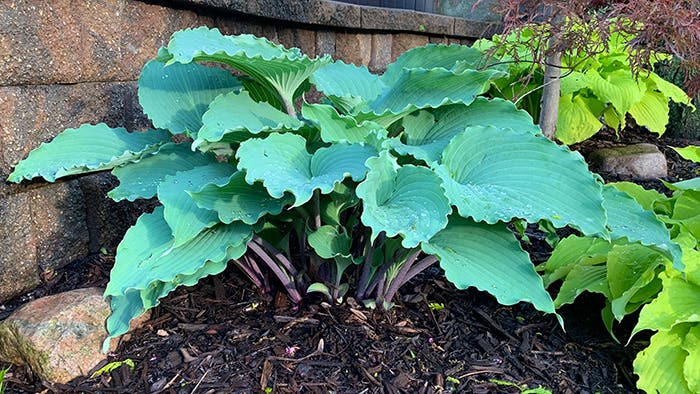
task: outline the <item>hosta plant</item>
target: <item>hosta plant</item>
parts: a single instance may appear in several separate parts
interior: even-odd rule
[[[555,138],[566,144],[572,144],[586,140],[602,129],[604,125],[618,131],[626,126],[628,114],[638,124],[659,135],[663,134],[669,121],[669,104],[671,100],[694,108],[688,95],[681,89],[652,71],[655,62],[671,57],[657,52],[650,59],[649,69],[636,70],[635,75],[630,64],[628,42],[634,38],[618,33],[611,33],[605,42],[597,46],[602,50],[594,54],[574,52],[564,54],[558,115]],[[491,95],[517,101],[520,107],[536,117],[539,113],[544,71],[544,65],[533,61],[527,41],[533,39],[533,30],[525,26],[518,34],[512,33],[505,37],[497,35],[490,40],[486,39],[479,40],[474,46],[483,50],[492,48],[493,54],[489,62],[509,70],[509,76],[496,80],[490,92]],[[498,49],[504,41],[519,47],[518,56],[508,55],[502,49]]]
[[[632,335],[644,330],[658,331],[651,337],[650,345],[639,353],[634,362],[634,370],[639,376],[638,387],[648,393],[700,393],[700,266],[700,177],[667,185],[674,193],[670,197],[631,183],[618,183],[605,186],[604,194],[615,195],[617,200],[625,205],[632,202],[632,197],[647,210],[643,211],[629,207],[624,216],[627,225],[643,228],[647,235],[644,239],[622,238],[613,242],[587,237],[570,236],[558,244],[549,260],[543,265],[545,285],[562,279],[562,285],[554,302],[556,307],[573,302],[584,291],[599,293],[606,297],[606,305],[602,313],[603,320],[611,333],[614,323],[640,309],[639,318]],[[683,157],[699,162],[700,149],[696,147],[677,149]],[[664,243],[671,248],[658,248]],[[606,202],[613,200],[606,195]]]
[[[310,292],[319,292],[335,303],[351,294],[365,305],[389,308],[400,286],[438,260],[448,279],[460,290],[472,286],[492,293],[503,305],[524,301],[545,312],[554,313],[554,304],[529,258],[508,226],[511,221],[546,222],[555,227],[571,226],[582,234],[606,239],[626,233],[623,227],[610,234],[601,185],[589,171],[581,156],[544,138],[528,114],[506,100],[481,98],[502,71],[474,69],[482,54],[478,50],[462,46],[431,45],[406,52],[381,75],[327,57],[313,58],[250,35],[224,36],[217,29],[199,28],[176,32],[155,59],[145,64],[138,83],[140,103],[155,129],[135,133],[101,124],[66,130],[49,143],[41,145],[16,166],[8,180],[15,182],[40,177],[49,180],[80,173],[109,170],[121,183],[108,194],[114,201],[157,198],[162,205],[140,217],[120,243],[105,295],[111,299],[112,313],[106,324],[111,337],[126,332],[130,320],[158,304],[158,300],[180,285],[192,285],[205,276],[221,273],[228,264],[236,265],[263,292],[281,285],[296,305]],[[318,102],[309,102],[306,94],[312,87],[324,97]]]

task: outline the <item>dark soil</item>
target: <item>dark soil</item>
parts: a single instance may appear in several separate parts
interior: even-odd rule
[[[164,299],[147,323],[124,340],[108,361],[132,360],[136,367],[132,372],[127,365],[96,378],[81,377],[67,385],[51,385],[36,378],[26,368],[12,367],[8,392],[195,393],[432,393],[451,392],[474,393],[519,393],[525,388],[541,387],[555,393],[636,393],[632,364],[635,354],[648,344],[642,334],[626,347],[614,342],[604,328],[599,314],[604,300],[591,294],[580,297],[576,304],[560,311],[566,323],[566,333],[553,317],[536,311],[528,303],[502,307],[488,294],[474,290],[456,291],[438,269],[434,268],[417,277],[402,289],[397,306],[385,314],[357,306],[351,299],[338,306],[325,305],[319,298],[297,308],[291,307],[281,293],[275,297],[259,295],[233,268],[214,278],[207,278],[193,288],[180,288]],[[112,262],[111,256],[93,256],[68,266],[63,272],[29,295],[0,306],[0,320],[29,299],[75,288],[104,285]],[[624,135],[625,143],[650,142],[658,145],[669,158],[670,182],[696,176],[698,166],[682,160],[667,146],[682,146],[692,142],[641,137]],[[599,137],[578,147],[585,155],[594,148],[618,143],[612,134]],[[546,245],[533,234],[530,249],[538,261],[546,257]],[[625,339],[635,320],[631,317],[617,334]],[[663,190],[660,181],[650,181],[643,185]]]

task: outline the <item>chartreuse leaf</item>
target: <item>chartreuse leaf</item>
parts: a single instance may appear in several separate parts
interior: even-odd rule
[[[152,60],[146,64],[142,70],[138,83],[138,97],[145,114],[149,117],[155,127],[169,130],[172,134],[185,133],[194,137],[202,125],[202,117],[211,102],[221,94],[241,91],[241,82],[227,70],[203,66],[196,63],[182,64],[176,63],[168,66],[164,63],[157,60]]]
[[[343,232],[339,232],[335,226],[328,225],[324,225],[308,235],[308,243],[314,250],[319,257],[326,259],[331,259],[338,256],[343,257],[351,257],[350,248],[351,248],[352,240],[348,235]]]
[[[651,131],[660,135],[664,133],[669,120],[669,99],[661,93],[653,91],[646,91],[639,101],[630,107],[629,112],[635,120],[638,125],[647,127]]]
[[[583,141],[589,138],[599,131],[603,125],[592,112],[580,95],[573,96],[572,94],[560,96],[556,132],[556,138],[566,144],[572,144]]]
[[[369,72],[365,66],[356,66],[353,64],[347,64],[340,60],[325,65],[316,70],[311,77],[311,81],[315,86],[318,91],[322,92],[329,97],[333,97],[350,98],[354,106],[362,102],[368,102],[373,100],[380,94],[384,87],[378,76]]]
[[[195,274],[203,268],[207,262],[222,262],[239,257],[245,252],[247,242],[252,238],[252,227],[239,222],[228,225],[220,225],[204,231],[188,242],[179,247],[174,246],[169,227],[163,215],[163,207],[157,207],[152,214],[143,214],[134,226],[128,230],[118,248],[114,266],[110,275],[110,280],[105,291],[105,296],[113,296],[112,303],[119,302],[118,309],[108,320],[107,325],[111,336],[117,336],[126,331],[129,321],[139,315],[144,309],[155,305],[155,300],[145,297],[150,294],[164,294],[151,290],[165,283],[191,283],[185,279]],[[135,291],[139,296],[140,302],[136,301]]]
[[[170,227],[174,238],[173,242],[175,246],[180,246],[188,241],[205,229],[218,223],[218,217],[216,212],[198,207],[194,200],[188,193],[200,191],[206,185],[211,184],[222,186],[226,184],[231,176],[235,171],[234,167],[226,163],[216,163],[206,166],[196,167],[190,170],[178,172],[173,176],[166,176],[163,182],[159,184],[157,193],[160,201],[164,207],[164,218]]]
[[[557,227],[572,225],[588,235],[600,234],[607,238],[606,214],[602,206],[601,186],[589,172],[585,163],[580,155],[554,143],[541,135],[534,135],[526,131],[514,131],[510,129],[501,129],[490,127],[470,127],[462,134],[454,138],[443,152],[441,164],[434,169],[442,179],[447,196],[463,217],[469,217],[492,224],[500,221],[507,222],[514,218],[520,218],[532,223],[547,219]]]
[[[700,163],[700,146],[694,146],[690,145],[692,146],[687,146],[682,148],[678,148],[672,147],[680,156],[687,160],[694,161],[692,162]]]
[[[592,92],[602,101],[611,103],[617,112],[621,114],[625,114],[630,111],[634,104],[641,100],[646,90],[646,85],[636,80],[630,70],[626,69],[618,69],[606,74],[602,76],[594,69],[590,69],[585,73],[587,82]]]
[[[655,73],[650,71],[647,82],[647,86],[657,89],[665,96],[677,103],[689,106],[694,110],[695,106],[692,104],[691,99],[683,90],[674,84],[664,79]],[[651,82],[654,86],[648,86]]]
[[[358,124],[354,117],[339,114],[333,106],[321,104],[312,104],[304,103],[302,110],[302,115],[306,118],[316,122],[318,124],[322,141],[331,143],[336,142],[359,143],[363,144],[368,142],[379,141],[379,138],[385,138],[387,132],[382,126],[374,122],[369,121],[365,121]]]
[[[309,201],[314,190],[320,190],[322,194],[329,194],[336,184],[349,177],[356,181],[362,180],[367,170],[364,163],[368,158],[378,155],[374,148],[357,144],[334,144],[329,147],[321,148],[312,154],[307,151],[305,139],[299,135],[272,133],[265,139],[249,139],[241,144],[236,154],[240,171],[246,171],[246,182],[252,184],[256,181],[261,180],[271,197],[282,198],[286,192],[291,192],[295,198],[294,206],[299,206]]]
[[[441,68],[451,70],[459,62],[463,62],[463,68],[467,68],[475,69],[482,63],[484,58],[482,52],[478,49],[460,45],[442,45],[430,44],[425,46],[414,48],[403,53],[398,57],[396,61],[388,65],[386,70],[381,77],[381,80],[385,85],[390,86],[396,83],[400,79],[404,69],[414,69],[416,68],[429,69]]]
[[[112,174],[116,176],[120,182],[119,186],[108,192],[108,196],[117,201],[125,200],[132,201],[139,199],[146,199],[154,197],[157,192],[157,186],[169,175],[175,175],[176,172],[189,170],[196,167],[217,163],[214,157],[191,151],[190,144],[184,143],[180,144],[166,143],[160,147],[157,154],[147,156],[136,162],[123,165],[113,169]]]
[[[554,301],[554,305],[558,308],[564,305],[573,303],[577,297],[585,291],[602,294],[609,298],[610,294],[608,283],[606,279],[606,269],[605,265],[574,265],[567,275]]]
[[[486,125],[536,133],[540,132],[539,127],[535,125],[531,116],[523,110],[518,110],[512,102],[501,99],[489,99],[478,97],[474,102],[467,106],[459,104],[444,106],[437,109],[420,111],[403,118],[404,131],[403,135],[404,143],[398,138],[392,139],[391,147],[401,154],[409,154],[428,163],[439,160],[440,155],[452,138],[461,133],[469,126]]]
[[[694,324],[689,330],[683,340],[682,347],[688,354],[685,359],[683,369],[685,379],[691,392],[696,393],[700,392],[700,370],[700,324]]]
[[[648,211],[653,211],[655,207],[655,203],[666,199],[666,197],[657,191],[652,189],[645,189],[641,186],[632,182],[617,182],[613,183],[608,183],[607,186],[611,186],[635,199],[638,204],[644,209]]]
[[[193,146],[197,147],[205,141],[210,142],[218,142],[228,134],[244,131],[246,136],[250,134],[258,134],[265,131],[282,130],[298,130],[303,124],[298,120],[278,110],[266,102],[254,102],[246,90],[239,93],[231,93],[217,97],[210,105],[202,119],[203,125],[198,134]]]
[[[76,129],[70,128],[59,134],[49,143],[43,143],[15,166],[14,171],[8,176],[8,181],[18,183],[24,179],[28,180],[39,176],[53,183],[59,177],[112,169],[117,166],[138,160],[145,156],[156,152],[160,146],[170,140],[170,134],[162,130],[150,130],[146,132],[137,132],[129,133],[123,128],[111,128],[101,123],[96,125],[85,124]]]
[[[648,393],[659,393],[692,394],[698,391],[691,391],[685,378],[684,365],[689,353],[682,348],[683,340],[690,328],[690,324],[681,324],[668,331],[659,331],[651,337],[650,345],[639,353],[633,363],[634,371],[639,377],[637,387]],[[693,373],[697,376],[697,368]]]
[[[169,64],[177,62],[186,64],[195,61],[211,61],[223,63],[238,69],[270,90],[278,94],[287,108],[291,110],[294,96],[300,86],[319,68],[332,61],[327,55],[319,59],[312,59],[302,54],[298,48],[286,49],[263,38],[258,38],[252,35],[226,36],[222,35],[219,30],[202,27],[194,29],[188,29],[177,32],[173,35],[166,49],[171,57],[163,56]]]
[[[665,273],[659,274],[663,284],[663,288],[657,297],[650,303],[644,306],[640,314],[638,322],[631,335],[633,335],[640,331],[647,329],[666,331],[670,330],[676,325],[682,323],[696,323],[700,322],[700,285],[691,281],[682,278],[676,275],[671,276]],[[686,261],[686,265],[691,264]]]
[[[437,257],[447,277],[457,288],[462,289],[472,286],[494,295],[501,304],[510,305],[523,301],[530,302],[539,310],[555,314],[552,299],[545,290],[541,278],[536,272],[526,252],[523,251],[514,235],[504,224],[489,225],[452,215],[447,226],[428,241],[421,244],[422,251]]]
[[[552,252],[551,256],[544,265],[544,270],[543,279],[546,287],[556,281],[565,278],[574,267],[581,266],[591,266],[601,264],[605,262],[608,254],[613,245],[609,242],[600,238],[569,236],[559,242]]]
[[[560,92],[561,96],[565,96],[579,91],[587,87],[586,78],[584,74],[580,72],[571,70],[565,72],[565,74],[560,80]]]
[[[666,260],[661,254],[649,248],[635,244],[615,245],[607,256],[607,283],[610,290],[608,297],[611,301],[612,313],[618,321],[639,307],[640,303],[632,303],[631,301],[639,291],[656,279],[657,269],[665,264]],[[643,302],[650,301],[646,298]]]
[[[286,195],[279,199],[269,196],[266,189],[259,183],[249,185],[245,180],[245,173],[237,172],[230,176],[226,185],[208,184],[202,187],[200,191],[188,192],[198,207],[217,212],[220,221],[227,224],[236,221],[241,221],[250,225],[254,224],[262,217],[267,214],[277,215],[281,212],[284,206],[293,202],[292,196]]]
[[[644,209],[631,197],[625,193],[618,190],[613,186],[607,185],[603,187],[603,205],[608,214],[607,226],[610,230],[611,239],[625,238],[631,242],[639,241],[643,245],[652,246],[661,250],[673,261],[674,269],[683,270],[680,247],[671,241],[669,232],[666,227],[656,216],[653,212]]]
[[[369,159],[366,164],[370,169],[364,181],[356,187],[357,195],[363,202],[362,222],[372,229],[372,239],[376,238],[383,230],[389,238],[398,235],[403,236],[402,247],[409,248],[417,246],[420,242],[427,241],[447,225],[447,217],[451,211],[451,207],[440,184],[441,179],[428,168],[409,165],[399,166],[396,159],[384,150],[379,157]]]

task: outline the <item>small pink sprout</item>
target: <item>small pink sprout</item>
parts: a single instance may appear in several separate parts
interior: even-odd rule
[[[428,339],[428,343],[432,344],[434,343],[434,339],[431,337],[429,338]]]
[[[285,350],[285,354],[292,356],[296,353],[296,351],[300,350],[300,348],[296,346],[292,346],[290,347],[286,347]]]
[[[504,363],[503,359],[499,358],[495,358],[493,361],[498,365],[500,365]]]

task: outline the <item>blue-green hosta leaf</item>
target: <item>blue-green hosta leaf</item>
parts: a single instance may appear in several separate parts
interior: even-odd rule
[[[151,198],[156,195],[158,185],[164,180],[167,175],[174,175],[179,171],[185,171],[200,166],[204,166],[216,163],[215,158],[192,151],[189,144],[185,143],[181,144],[169,143],[162,145],[157,154],[146,156],[137,162],[131,163],[114,168],[111,173],[119,179],[120,185],[108,192],[108,196],[116,201],[126,200],[131,201]]]
[[[639,377],[637,387],[648,393],[659,393],[692,394],[698,391],[691,391],[685,378],[684,366],[688,353],[682,348],[683,341],[692,326],[685,324],[674,327],[671,331],[659,331],[651,337],[649,346],[638,354],[633,363],[634,371]],[[697,369],[693,372],[697,376]]]
[[[592,112],[580,95],[574,96],[570,94],[560,96],[558,115],[556,129],[556,138],[566,144],[572,144],[583,141],[589,138],[599,131],[603,125]]]
[[[150,130],[146,132],[137,132],[129,133],[123,128],[111,128],[101,123],[96,125],[85,124],[76,129],[70,128],[57,135],[51,142],[43,143],[37,148],[30,152],[27,158],[19,162],[9,176],[8,181],[18,183],[24,179],[28,180],[40,176],[50,182],[54,182],[58,178],[66,176],[112,169],[117,166],[138,160],[145,156],[156,152],[162,144],[170,141],[170,134],[162,130]]]
[[[664,133],[669,120],[669,99],[661,93],[653,91],[646,91],[639,101],[630,107],[629,112],[635,120],[638,125],[646,127],[651,131],[660,135]]]
[[[644,209],[650,211],[654,210],[655,203],[666,199],[667,197],[652,189],[645,189],[641,186],[632,182],[616,182],[614,183],[608,183],[607,186],[612,186],[631,197]]]
[[[262,132],[281,130],[298,130],[303,126],[302,122],[278,110],[266,102],[254,102],[247,91],[242,91],[237,94],[231,93],[217,97],[211,104],[202,119],[203,124],[193,145],[197,147],[204,142],[220,142],[224,136],[231,133],[244,132],[251,134],[258,134]]]
[[[353,107],[362,102],[368,102],[373,100],[380,94],[385,85],[379,80],[379,76],[373,74],[364,66],[356,66],[353,64],[347,64],[340,60],[320,67],[311,77],[312,82],[318,91],[322,92],[329,97],[335,97],[348,98],[354,103]]]
[[[459,104],[444,106],[431,111],[420,111],[403,118],[405,144],[397,138],[391,140],[392,148],[401,154],[409,154],[428,163],[439,160],[440,155],[452,138],[461,133],[469,126],[492,126],[539,133],[540,129],[534,123],[531,116],[523,110],[518,110],[512,102],[501,99],[489,99],[478,97],[474,102],[467,106]]]
[[[111,314],[106,320],[105,325],[109,336],[104,340],[102,352],[106,353],[109,351],[111,339],[119,336],[129,331],[131,321],[145,312],[141,298],[141,292],[137,290],[129,290],[123,295],[112,295],[110,301]]]
[[[351,248],[352,240],[347,234],[339,232],[335,226],[328,225],[324,225],[308,235],[308,243],[314,250],[318,256],[324,259],[331,259],[338,256],[343,257],[351,257],[350,248]]]
[[[585,73],[587,82],[591,90],[601,101],[611,103],[617,112],[621,114],[626,114],[634,104],[641,100],[646,90],[646,85],[640,81],[637,81],[630,70],[621,69],[608,73],[603,77],[594,69],[590,69]]]
[[[196,63],[182,64],[177,63],[167,66],[162,62],[154,60],[147,63],[142,70],[139,80],[138,97],[145,114],[149,117],[155,127],[169,130],[172,134],[185,133],[194,137],[202,125],[202,117],[211,102],[221,94],[241,91],[241,82],[227,70],[203,66]]]
[[[198,207],[217,212],[220,221],[227,224],[236,221],[240,221],[251,225],[255,223],[266,214],[278,215],[284,206],[292,203],[293,199],[287,195],[279,199],[269,196],[266,189],[259,183],[251,185],[245,182],[245,174],[241,172],[236,172],[230,178],[226,184],[222,186],[215,184],[206,184],[200,191],[188,192]]]
[[[175,246],[179,246],[187,242],[205,229],[219,223],[217,212],[198,207],[194,200],[187,192],[199,192],[205,185],[212,184],[222,186],[226,184],[231,176],[235,171],[234,167],[226,163],[217,163],[206,166],[196,167],[190,170],[177,172],[174,176],[166,176],[163,182],[159,184],[157,191],[158,197],[164,208],[164,216],[165,220],[171,228]]]
[[[387,135],[387,131],[380,125],[374,122],[369,121],[365,121],[358,124],[354,117],[339,114],[333,106],[321,104],[310,104],[304,103],[302,110],[302,115],[307,119],[315,121],[319,125],[321,139],[325,142],[337,142],[358,143],[362,144],[370,142],[375,147]]]
[[[129,289],[142,290],[147,289],[153,282],[172,282],[177,276],[184,276],[194,273],[208,261],[219,262],[240,257],[245,252],[247,242],[252,238],[252,227],[239,222],[226,225],[220,224],[202,232],[188,242],[178,247],[174,246],[173,239],[164,235],[171,231],[163,215],[163,207],[157,207],[152,214],[143,214],[134,226],[128,230],[118,248],[114,266],[110,275],[110,280],[105,291],[105,296],[115,296],[124,295]]]
[[[378,155],[374,148],[357,144],[335,144],[328,147],[319,149],[312,155],[307,151],[305,138],[297,135],[273,133],[264,139],[249,139],[241,144],[236,154],[240,171],[246,171],[246,182],[252,184],[256,181],[262,181],[270,196],[281,199],[286,192],[291,192],[295,198],[294,206],[299,206],[310,200],[314,190],[320,190],[322,194],[329,194],[336,184],[349,177],[356,181],[362,180],[367,170],[364,164],[367,158]]]
[[[425,46],[414,48],[405,52],[398,57],[396,61],[388,65],[386,70],[381,77],[381,81],[387,86],[393,85],[400,79],[404,69],[413,69],[418,68],[427,69],[442,68],[447,70],[451,70],[460,62],[462,69],[477,69],[479,64],[484,60],[482,52],[478,49],[460,45],[444,45],[430,44]]]
[[[383,151],[379,157],[368,159],[367,165],[370,169],[364,181],[357,186],[356,193],[363,202],[362,222],[372,229],[372,239],[376,238],[383,230],[389,238],[400,234],[403,238],[402,247],[409,248],[417,246],[420,242],[427,241],[447,225],[447,216],[451,211],[451,207],[440,184],[440,178],[427,168],[409,165],[399,166],[395,158],[391,157],[387,151]]]
[[[286,49],[263,38],[258,38],[252,35],[226,36],[222,35],[219,30],[201,27],[194,29],[188,29],[177,32],[173,35],[166,49],[171,57],[167,63],[177,62],[186,64],[195,61],[211,61],[223,63],[241,70],[250,77],[271,90],[276,91],[287,105],[291,105],[298,88],[319,68],[332,61],[327,55],[319,59],[311,59],[302,53],[296,48]]]
[[[452,216],[447,227],[432,237],[430,241],[422,243],[422,249],[425,253],[434,255],[438,258],[447,278],[460,290],[473,286],[494,295],[501,304],[510,305],[523,301],[532,303],[538,310],[550,313],[555,313],[552,299],[545,290],[541,278],[536,272],[527,253],[523,251],[513,233],[503,224],[489,225],[456,216]]]
[[[420,68],[414,69],[403,69],[394,83],[383,90],[382,94],[372,101],[364,112],[369,112],[375,116],[383,115],[388,116],[412,112],[417,109],[430,108],[436,108],[444,104],[461,103],[467,105],[473,102],[476,96],[489,90],[491,79],[503,75],[502,71],[492,70],[479,71],[471,70],[466,70],[460,73],[456,73],[442,68],[437,68],[429,70]]]
[[[671,241],[669,232],[666,227],[656,216],[653,212],[644,209],[631,197],[625,193],[618,190],[613,186],[607,185],[603,187],[603,205],[608,215],[607,225],[610,230],[611,239],[625,238],[631,242],[639,241],[643,245],[655,247],[665,252],[669,259],[673,260],[674,269],[683,270],[680,247]]]
[[[678,153],[682,158],[698,163],[700,163],[700,146],[695,146],[692,145],[680,148],[672,147],[672,149]]]
[[[700,190],[700,177],[694,178],[678,182],[667,185],[672,190]]]
[[[607,255],[612,248],[613,244],[603,239],[591,237],[578,237],[572,235],[560,241],[554,249],[550,257],[544,265],[544,270],[543,279],[546,287],[554,282],[564,278],[570,273],[572,269],[578,266],[590,266],[602,264],[606,261]]]
[[[442,161],[435,169],[442,179],[446,194],[461,216],[491,223],[519,218],[535,223],[541,220],[548,220],[557,227],[574,226],[587,235],[599,234],[607,237],[606,218],[600,185],[589,171],[580,155],[554,143],[543,136],[521,131],[517,132],[510,129],[500,129],[490,127],[470,127],[462,134],[454,138],[443,152]]]

